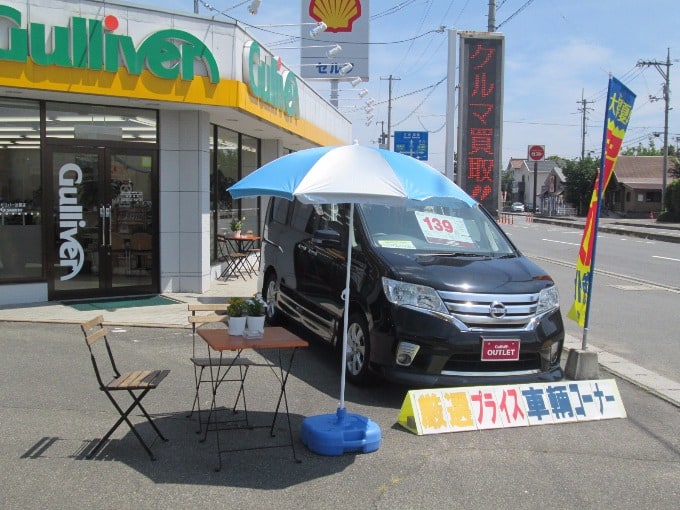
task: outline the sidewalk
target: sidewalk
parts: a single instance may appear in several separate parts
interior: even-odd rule
[[[640,238],[657,240],[667,242],[680,243],[680,223],[658,223],[652,219],[631,219],[608,217],[601,217],[598,226],[598,232],[610,233]],[[533,217],[533,221],[540,223],[546,223],[575,228],[583,230],[585,223],[585,218],[581,217],[546,217],[538,215]],[[525,214],[514,214],[515,221],[526,221]]]
[[[233,278],[227,281],[215,280],[208,292],[202,294],[188,293],[167,293],[163,295],[181,302],[176,304],[157,306],[135,307],[102,310],[98,312],[89,311],[81,311],[60,302],[47,302],[0,307],[0,322],[29,322],[77,324],[84,322],[100,312],[103,316],[107,324],[122,326],[165,327],[188,327],[187,316],[187,303],[225,303],[231,296],[250,297],[256,293],[257,277],[246,280]]]

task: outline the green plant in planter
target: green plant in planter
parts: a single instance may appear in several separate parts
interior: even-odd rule
[[[243,298],[237,297],[233,297],[228,301],[227,314],[231,317],[244,317],[248,315],[248,302]]]
[[[247,312],[248,316],[254,317],[258,317],[265,316],[266,308],[266,304],[258,294],[256,296],[247,301]]]
[[[239,231],[242,229],[243,223],[244,221],[245,223],[246,217],[244,216],[241,218],[232,218],[230,225],[231,232],[232,231]]]

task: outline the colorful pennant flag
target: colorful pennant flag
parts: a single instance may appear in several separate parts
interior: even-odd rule
[[[574,303],[567,316],[575,321],[582,327],[587,327],[590,295],[592,291],[592,276],[594,268],[597,229],[599,220],[601,199],[610,180],[625,134],[632,111],[636,95],[615,78],[611,77],[609,81],[601,161],[599,173],[596,179],[587,216],[576,267]]]

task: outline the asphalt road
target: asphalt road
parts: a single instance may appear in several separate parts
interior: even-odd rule
[[[302,463],[296,464],[288,447],[227,454],[222,472],[215,472],[214,433],[203,444],[198,440],[195,421],[185,418],[192,401],[193,373],[188,359],[192,342],[187,329],[159,328],[119,328],[112,336],[120,365],[131,368],[152,367],[172,369],[169,377],[144,401],[170,442],[153,442],[157,460],[152,463],[129,431],[122,427],[94,460],[85,460],[84,454],[118,416],[96,385],[84,340],[77,325],[5,322],[0,331],[0,464],[0,507],[10,509],[218,508],[411,509],[545,509],[585,509],[676,508],[680,493],[680,410],[624,381],[617,382],[629,417],[623,419],[420,436],[413,435],[397,424],[397,417],[407,389],[383,384],[368,390],[347,386],[346,401],[349,412],[364,414],[381,426],[382,442],[378,452],[328,457],[312,453],[299,442],[299,427],[305,416],[336,412],[339,389],[339,364],[327,347],[315,344],[299,352],[287,388],[297,451]],[[275,379],[266,369],[247,376],[248,409],[254,422],[267,422],[273,416]],[[254,431],[224,435],[235,447],[266,443],[272,439]],[[149,426],[139,427],[144,438],[152,438]],[[277,439],[286,434],[280,421]]]
[[[680,251],[678,244],[605,233],[599,233],[598,240],[587,344],[596,346],[642,366],[674,381],[680,382],[680,351],[678,347],[678,337],[680,301]],[[565,319],[565,327],[569,335],[582,339],[584,330],[575,322],[565,317],[574,300],[574,272],[582,231],[548,224],[519,222],[512,225],[503,225],[504,229],[519,248],[548,272],[556,280],[560,293],[560,303]]]

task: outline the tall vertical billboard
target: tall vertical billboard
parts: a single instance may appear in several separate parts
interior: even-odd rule
[[[460,32],[459,89],[459,129],[457,159],[457,183],[470,195],[484,206],[490,213],[495,214],[500,210],[502,127],[504,40],[503,34],[490,33]]]
[[[369,80],[369,0],[345,0],[341,1],[321,0],[301,0],[301,65],[300,76],[307,79],[342,79],[351,80],[359,76],[364,82]],[[314,39],[310,34],[310,30],[319,22],[325,23],[327,27],[326,31],[322,32]],[[340,45],[343,50],[338,54],[330,58],[326,53],[336,45]],[[342,76],[340,71],[347,62],[352,64],[352,70]]]

